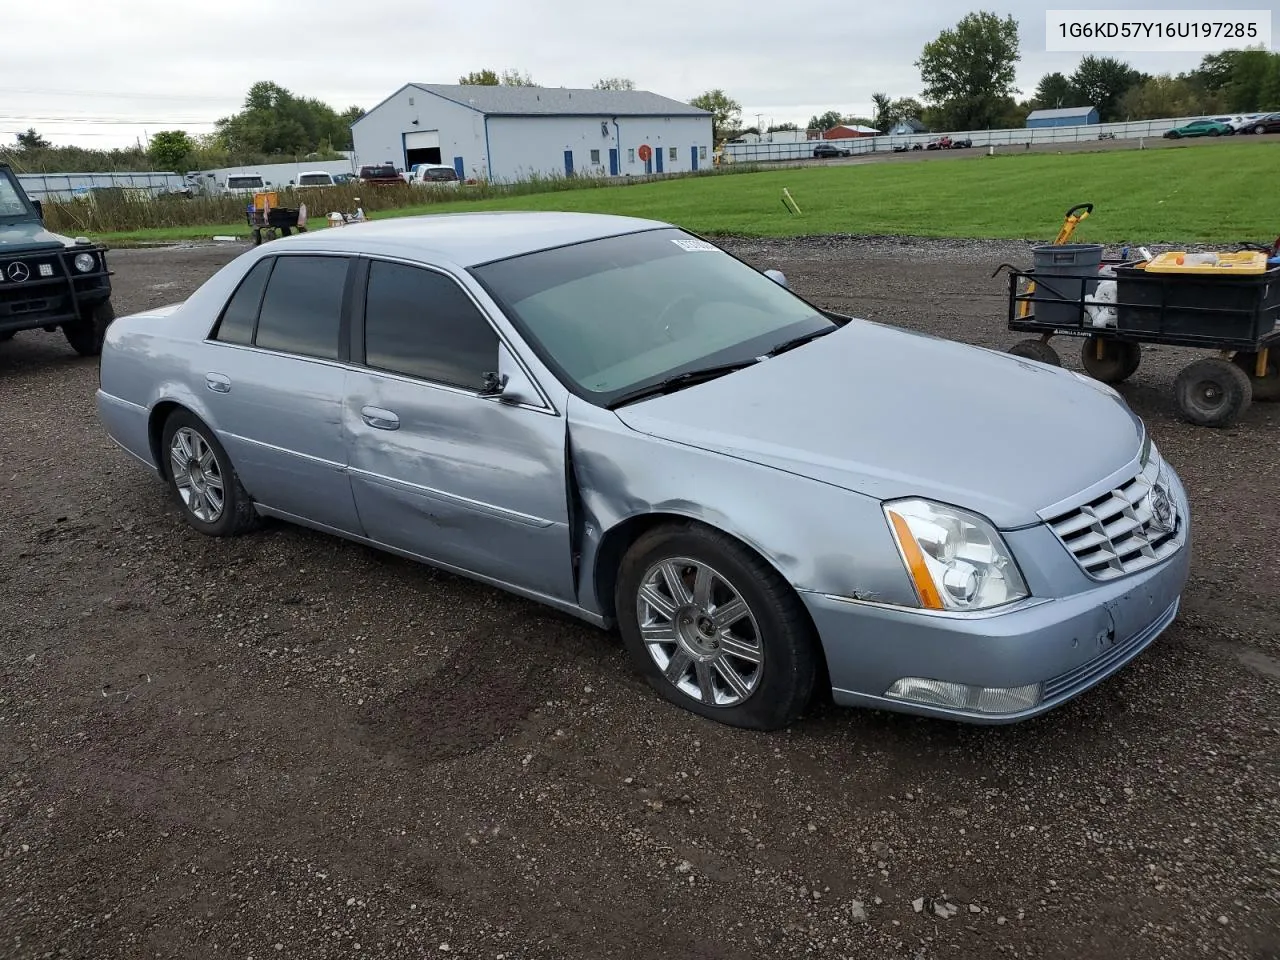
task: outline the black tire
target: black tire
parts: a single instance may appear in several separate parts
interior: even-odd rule
[[[1039,339],[1027,339],[1021,341],[1009,348],[1008,353],[1016,356],[1041,362],[1053,366],[1061,367],[1061,360],[1055,349],[1048,343]]]
[[[1266,133],[1266,127],[1263,125],[1256,125],[1253,132],[1258,135],[1262,135]]]
[[[63,333],[72,349],[81,356],[100,356],[108,327],[116,318],[111,302],[107,300],[83,312],[80,319],[62,325]]]
[[[1214,356],[1194,361],[1179,372],[1175,380],[1174,389],[1179,409],[1186,420],[1196,425],[1219,428],[1233,425],[1248,408],[1252,399],[1252,387],[1248,376],[1240,367],[1229,361]]]
[[[1212,137],[1217,137],[1221,135],[1221,131],[1216,129],[1213,130],[1208,134]]]
[[[0,342],[5,342],[11,340],[15,335],[17,331],[0,331]]]
[[[1141,361],[1141,347],[1139,343],[1127,341],[1121,341],[1105,337],[1090,336],[1085,339],[1081,352],[1081,361],[1087,373],[1095,379],[1107,384],[1117,384],[1123,382],[1137,370]],[[1099,341],[1103,346],[1103,356],[1099,359],[1097,351]]]
[[[785,727],[797,719],[812,700],[819,671],[819,645],[808,615],[794,590],[769,564],[733,538],[703,525],[694,523],[661,525],[641,536],[623,557],[614,595],[619,628],[631,658],[647,681],[664,699],[699,715],[736,727],[768,731]],[[719,592],[712,596],[727,596],[726,587],[738,594],[753,620],[739,629],[747,629],[761,655],[747,694],[732,705],[719,705],[685,691],[666,677],[642,637],[638,605],[645,574],[662,561],[685,559],[715,570]],[[726,656],[720,648],[708,655],[719,660],[708,663],[707,675],[723,688],[729,686],[715,664],[725,664]],[[691,648],[675,640],[668,642],[672,657]],[[688,670],[696,672],[697,664],[684,654]],[[692,619],[682,628],[688,635],[695,632]],[[708,628],[718,637],[722,635],[709,618]],[[735,661],[740,668],[748,661]]]
[[[192,413],[184,409],[178,409],[169,415],[163,427],[160,455],[162,469],[172,497],[189,525],[199,532],[212,537],[236,536],[254,529],[261,522],[251,500],[241,484],[228,455],[210,428]],[[197,434],[211,455],[216,467],[222,490],[222,507],[216,518],[206,519],[197,515],[184,497],[175,478],[171,450],[175,435],[184,428]]]
[[[1250,381],[1253,401],[1272,402],[1280,401],[1280,346],[1272,346],[1268,352],[1268,361],[1265,376],[1260,378],[1255,375],[1257,353],[1235,353],[1232,362],[1243,370]]]

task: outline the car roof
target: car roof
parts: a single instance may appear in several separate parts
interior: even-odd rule
[[[270,242],[273,249],[315,248],[331,252],[380,254],[427,262],[446,262],[468,267],[537,251],[612,236],[673,227],[662,221],[613,215],[563,212],[489,211],[390,218],[297,234]]]

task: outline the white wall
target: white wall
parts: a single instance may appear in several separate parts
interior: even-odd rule
[[[466,176],[482,177],[487,175],[487,158],[485,154],[483,116],[469,108],[414,87],[406,87],[362,117],[352,128],[356,170],[361,165],[390,161],[399,169],[406,167],[403,133],[439,131],[441,163],[452,166],[454,157],[462,156]]]
[[[1097,140],[1100,133],[1113,133],[1116,140],[1160,139],[1165,131],[1192,122],[1197,116],[1117,123],[1091,124],[1063,127],[1018,128],[987,130],[934,132],[914,135],[887,135],[826,141],[856,154],[889,151],[897,144],[924,144],[943,135],[971,139],[975,149],[989,146],[1020,147],[1027,143],[1045,144]],[[812,156],[813,147],[822,141],[810,141],[802,144],[779,143],[727,144],[725,149],[734,162],[762,162],[800,159]]]
[[[710,117],[617,117],[605,115],[562,117],[490,117],[488,124],[488,140],[492,166],[491,179],[501,182],[527,179],[532,175],[565,176],[565,151],[573,151],[573,170],[578,175],[610,176],[609,149],[619,150],[619,176],[636,176],[659,172],[656,155],[650,162],[648,171],[637,150],[646,142],[655,153],[662,149],[662,173],[687,172],[693,169],[692,148],[699,149],[698,170],[711,168],[712,130]],[[598,159],[592,162],[591,151],[598,151]],[[675,148],[675,158],[670,157],[670,149]]]

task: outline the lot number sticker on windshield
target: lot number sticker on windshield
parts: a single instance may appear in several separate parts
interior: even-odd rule
[[[717,248],[712,244],[702,240],[694,238],[673,238],[672,242],[688,251],[715,251]]]

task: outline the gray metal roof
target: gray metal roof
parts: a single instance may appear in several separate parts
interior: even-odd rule
[[[1043,109],[1034,110],[1028,114],[1027,119],[1051,119],[1064,117],[1083,116],[1096,109],[1092,104],[1083,106]]]
[[[678,101],[646,91],[604,91],[588,89],[414,83],[410,85],[490,115],[537,115],[678,116],[711,116],[708,112]]]

